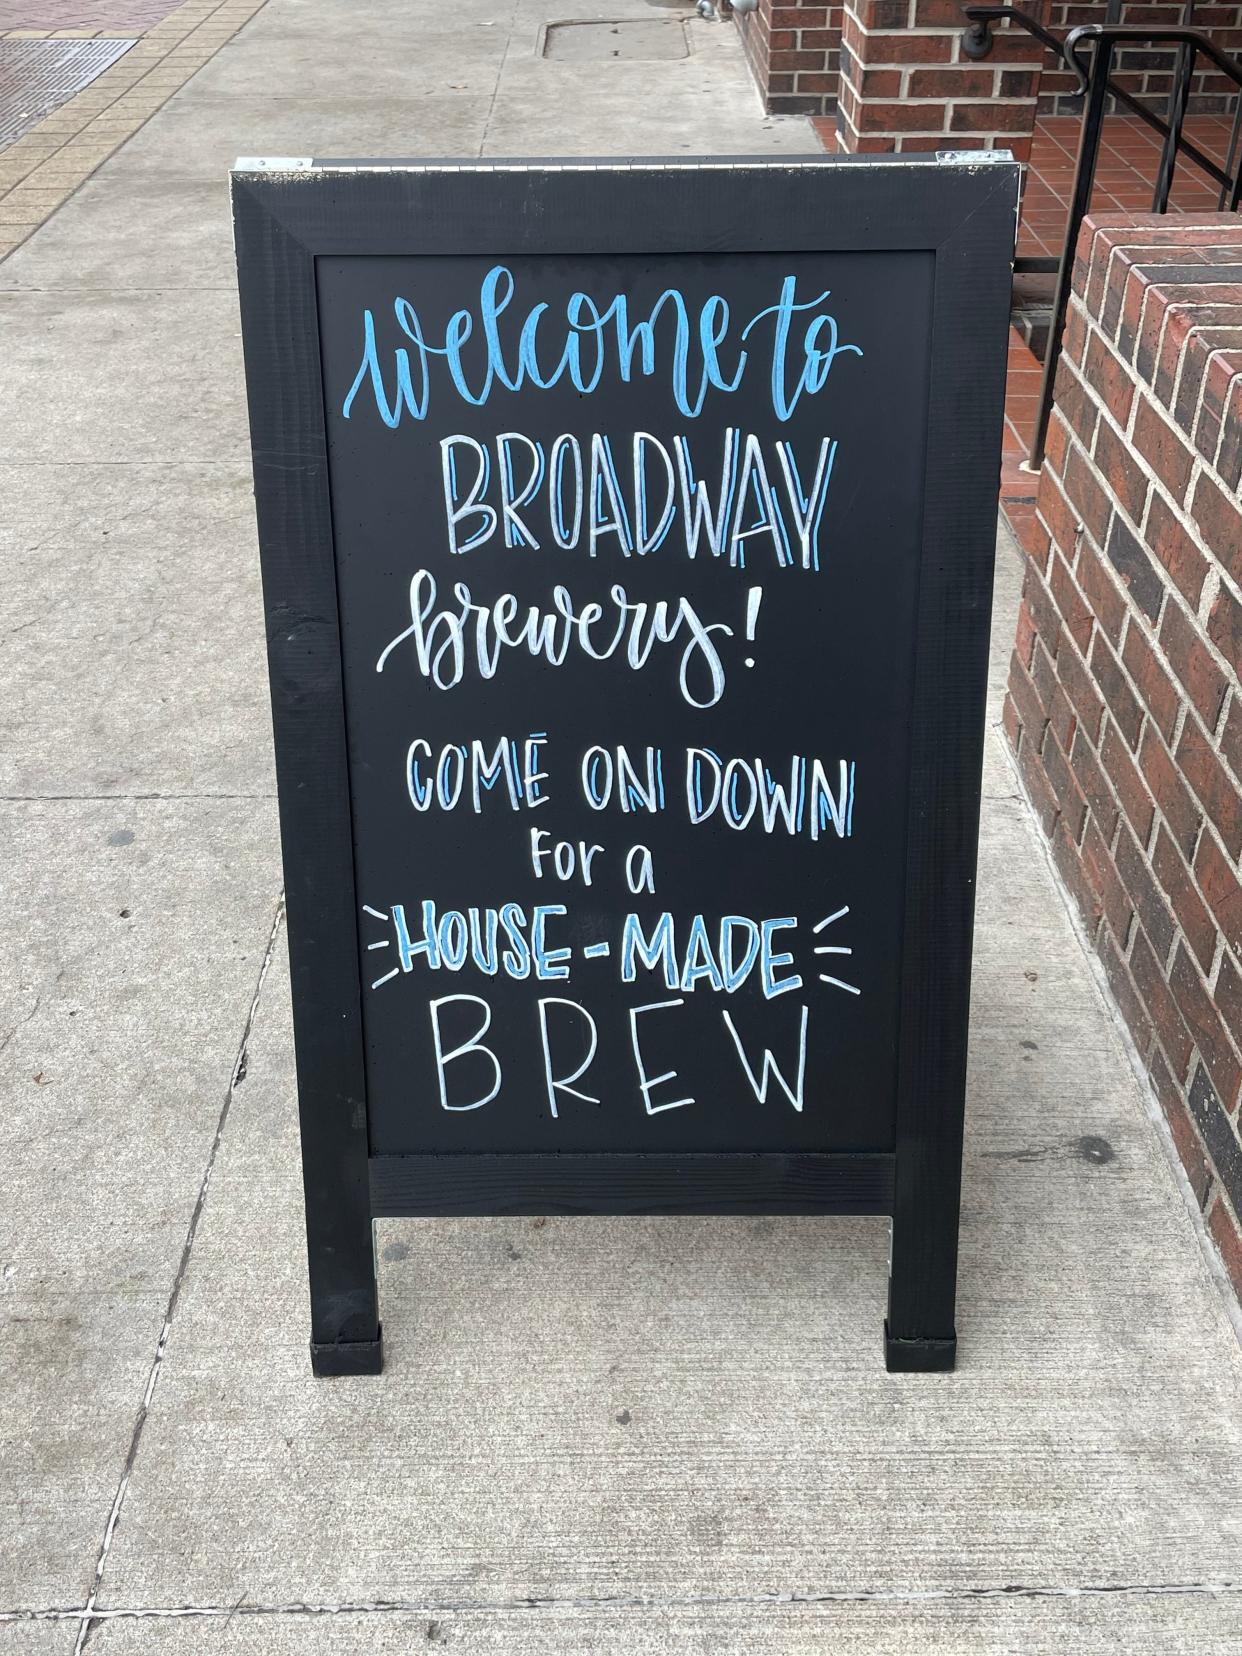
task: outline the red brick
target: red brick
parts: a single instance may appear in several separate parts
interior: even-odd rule
[[[1081,855],[1082,863],[1093,888],[1100,898],[1108,923],[1117,938],[1127,937],[1134,910],[1117,871],[1105,840],[1094,819],[1089,816],[1082,835]]]
[[[1067,312],[1064,334],[1062,344],[1062,358],[1077,367],[1082,363],[1087,330],[1085,315],[1079,302],[1072,302]]]
[[[1221,850],[1212,832],[1206,829],[1200,836],[1194,862],[1194,871],[1199,887],[1218,923],[1227,945],[1237,953],[1242,953],[1242,888],[1235,868]]]
[[[1144,716],[1142,706],[1131,688],[1118,660],[1100,632],[1096,632],[1091,648],[1089,665],[1114,721],[1133,751],[1137,747]]]
[[[1094,942],[1103,913],[1103,904],[1093,889],[1076,848],[1069,835],[1063,819],[1056,824],[1051,839],[1051,852],[1063,883],[1071,894],[1089,938]]]
[[[827,26],[827,8],[799,7],[774,7],[771,12],[770,26],[774,30],[786,28],[792,29],[807,28],[822,28]]]
[[[987,98],[993,95],[995,72],[992,68],[953,65],[933,68],[919,68],[911,72],[908,87],[908,95],[913,98],[951,99],[956,98]]]
[[[1237,671],[1242,665],[1242,605],[1222,583],[1209,615],[1207,626],[1208,635],[1227,661],[1231,662]],[[1214,727],[1215,721],[1211,720],[1209,724]]]
[[[1015,704],[1011,695],[1007,694],[1004,701],[1002,712],[1002,724],[1012,750],[1016,753],[1019,747],[1022,735],[1022,724]]]
[[[1178,604],[1171,601],[1165,606],[1159,633],[1160,646],[1207,729],[1214,730],[1222,707],[1227,685],[1226,678],[1203,641],[1198,625],[1190,620]]]
[[[1196,721],[1188,716],[1176,752],[1177,763],[1217,829],[1227,852],[1236,860],[1242,850],[1242,811],[1236,786],[1223,767]]]
[[[1149,1066],[1150,1078],[1167,1120],[1179,1155],[1199,1205],[1203,1206],[1213,1182],[1213,1173],[1199,1136],[1186,1108],[1184,1097],[1161,1052],[1157,1050],[1152,1054]]]
[[[1028,564],[1023,584],[1022,595],[1031,615],[1037,635],[1042,639],[1050,654],[1055,655],[1061,630],[1061,613],[1048,587],[1035,568]]]
[[[878,40],[873,37],[867,42],[868,62],[884,64],[948,63],[952,57],[954,37],[950,35],[915,35],[906,33],[888,35]]]
[[[1189,1068],[1194,1044],[1183,1016],[1169,987],[1157,955],[1142,932],[1136,932],[1131,946],[1130,963],[1132,975],[1150,1015],[1160,1044],[1175,1076],[1184,1081]]]
[[[1074,447],[1068,456],[1065,473],[1065,491],[1068,499],[1097,545],[1104,546],[1112,510],[1111,502],[1082,451]]]
[[[1188,431],[1193,429],[1200,405],[1207,393],[1211,363],[1217,351],[1242,349],[1242,305],[1230,310],[1199,308],[1195,314],[1196,325],[1187,345],[1177,389],[1173,412],[1178,425]],[[1232,325],[1221,327],[1204,325],[1214,320],[1227,321]]]
[[[1222,1195],[1218,1193],[1207,1218],[1207,1224],[1235,1293],[1242,1299],[1242,1237]]]
[[[1203,553],[1157,492],[1152,498],[1144,538],[1192,609],[1196,609],[1209,565]]]
[[[1113,996],[1140,1053],[1145,1055],[1152,1043],[1153,1026],[1125,962],[1121,957],[1107,926],[1100,929],[1097,941],[1097,947]]]
[[[1118,832],[1114,855],[1115,866],[1143,930],[1149,940],[1158,960],[1165,959],[1176,935],[1176,928],[1169,903],[1154,877],[1146,854],[1124,821]]]
[[[1209,360],[1203,382],[1201,402],[1192,433],[1195,446],[1210,463],[1214,461],[1220,438],[1222,425],[1234,380],[1242,370],[1242,351],[1232,353],[1218,351]]]
[[[1141,699],[1166,742],[1171,741],[1181,707],[1181,694],[1165,670],[1151,645],[1147,632],[1137,624],[1132,624],[1127,631],[1122,656],[1125,665]]]
[[[1141,538],[1121,515],[1115,514],[1112,520],[1105,550],[1109,561],[1118,574],[1132,602],[1150,622],[1156,623],[1168,592],[1157,563]]]
[[[1170,830],[1184,856],[1190,859],[1199,831],[1201,812],[1185,784],[1169,752],[1152,727],[1147,726],[1140,751],[1140,767]]]
[[[1234,1107],[1242,1074],[1242,1067],[1229,1039],[1224,1023],[1198,968],[1184,945],[1179,942],[1169,976],[1169,986],[1221,1101],[1228,1111]]]
[[[1149,330],[1159,328],[1162,318],[1157,320],[1155,312],[1149,312],[1148,301],[1151,291],[1150,276],[1140,265],[1130,264],[1122,285],[1120,306],[1105,304],[1105,331],[1109,332],[1110,320],[1115,331],[1115,348],[1124,361],[1132,361],[1144,322]],[[1116,289],[1111,297],[1115,301]]]
[[[1205,543],[1222,562],[1236,581],[1242,584],[1242,516],[1237,501],[1226,496],[1206,474],[1201,474],[1196,485],[1190,512],[1204,535]]]
[[[902,102],[864,103],[860,116],[867,130],[896,133],[917,132],[939,133],[944,130],[946,106],[932,102],[912,103]]]
[[[1104,704],[1098,688],[1070,638],[1063,638],[1057,653],[1056,664],[1058,677],[1091,743],[1097,742]]]
[[[952,105],[948,130],[952,132],[985,131],[999,133],[1024,132],[1030,129],[1034,112],[1029,104],[984,103],[956,103]]]
[[[1237,490],[1242,484],[1242,372],[1232,381],[1226,408],[1222,415],[1223,435],[1216,459],[1216,467],[1228,489]]]
[[[1113,494],[1133,523],[1138,524],[1142,521],[1145,502],[1150,485],[1147,475],[1125,440],[1118,437],[1107,421],[1101,420],[1095,437],[1094,458],[1097,466]]]
[[[1076,732],[1071,754],[1071,765],[1080,787],[1089,804],[1090,811],[1104,840],[1111,843],[1120,813],[1112,785],[1105,774],[1095,750],[1080,729]]]
[[[1153,872],[1168,900],[1186,938],[1205,972],[1210,969],[1214,957],[1217,932],[1212,918],[1195,889],[1188,869],[1167,830],[1162,826],[1158,831],[1151,859]]]
[[[862,96],[866,98],[888,99],[900,96],[902,75],[899,69],[886,67],[882,68],[865,67],[857,78],[857,85]]]
[[[1037,88],[1037,77],[1034,71],[1027,69],[1022,70],[1004,70],[1000,71],[998,95],[1003,98],[1025,98],[1033,96]]]
[[[1063,754],[1068,755],[1077,726],[1077,713],[1061,683],[1055,683],[1049,707],[1049,728]]]
[[[781,50],[772,53],[770,59],[771,68],[778,71],[823,70],[823,54],[798,50]],[[899,90],[900,76],[893,76],[897,84],[893,90]]]
[[[1047,710],[1040,697],[1034,680],[1015,652],[1011,659],[1009,685],[1022,725],[1038,749],[1042,744],[1044,732],[1047,722]]]
[[[1224,724],[1219,736],[1219,749],[1222,757],[1232,770],[1235,776],[1242,777],[1242,706],[1235,691],[1231,698]]]
[[[1060,482],[1046,465],[1040,476],[1036,505],[1037,514],[1047,529],[1052,541],[1069,561],[1073,560],[1078,541],[1078,525],[1075,511],[1066,498]]]
[[[1032,651],[1036,632],[1034,620],[1025,599],[1020,603],[1015,640],[1015,649],[1019,658],[1029,670],[1032,657]]]
[[[1086,801],[1050,726],[1046,731],[1041,755],[1044,771],[1056,799],[1063,824],[1075,843],[1081,834],[1087,808]]]
[[[1189,482],[1192,465],[1192,457],[1180,432],[1160,416],[1146,397],[1140,401],[1136,414],[1132,440],[1173,499],[1181,501]]]
[[[1119,427],[1124,428],[1128,422],[1133,396],[1133,384],[1122,365],[1100,334],[1092,329],[1087,340],[1084,367],[1085,379],[1108,410]]]
[[[1111,719],[1107,724],[1100,752],[1101,760],[1125,815],[1131,824],[1141,844],[1145,845],[1149,837],[1154,817],[1154,805],[1144,780],[1130,758],[1123,740]]]
[[[1056,377],[1054,395],[1055,408],[1088,452],[1092,449],[1098,416],[1098,409],[1083,380],[1075,373],[1068,359],[1063,359]]]
[[[1223,954],[1214,997],[1235,1047],[1242,1045],[1242,975],[1228,954]]]
[[[915,0],[913,26],[917,28],[941,26],[954,29],[960,29],[962,18],[961,9],[955,0]]]
[[[1060,813],[1057,802],[1045,773],[1037,742],[1029,738],[1029,728],[1021,744],[1018,757],[1019,769],[1025,783],[1034,810],[1045,835],[1050,836]]]
[[[1127,612],[1126,601],[1092,546],[1084,540],[1080,545],[1076,566],[1076,580],[1090,604],[1100,626],[1114,646],[1119,645],[1121,631]]]
[[[1085,654],[1090,640],[1094,624],[1091,609],[1075,583],[1067,565],[1058,552],[1052,552],[1049,566],[1049,584],[1056,607],[1068,633],[1081,653]],[[1041,636],[1048,638],[1041,625]]]
[[[1053,656],[1045,646],[1042,640],[1037,638],[1032,654],[1031,674],[1040,702],[1050,715],[1053,697],[1058,687],[1056,672]]]
[[[1142,305],[1134,340],[1132,355],[1135,370],[1141,380],[1150,386],[1155,374],[1162,333],[1166,331],[1166,318],[1169,314],[1169,306],[1178,293],[1176,287],[1170,290],[1162,284],[1149,285]],[[1150,273],[1143,273],[1143,280],[1151,284]]]

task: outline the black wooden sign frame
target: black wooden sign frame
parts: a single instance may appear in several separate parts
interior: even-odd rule
[[[491,163],[239,162],[232,180],[285,870],[310,1276],[313,1370],[319,1375],[378,1373],[383,1359],[372,1240],[376,1217],[517,1214],[890,1214],[893,1222],[885,1359],[894,1371],[952,1368],[969,991],[990,608],[1018,168],[1006,157],[965,152],[929,157],[715,161]],[[935,260],[921,574],[917,603],[895,1152],[868,1154],[549,1154],[370,1156],[348,765],[315,272],[319,256],[359,254],[558,254],[846,251],[930,250]]]

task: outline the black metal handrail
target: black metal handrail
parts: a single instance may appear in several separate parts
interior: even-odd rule
[[[1015,270],[1056,270],[1057,278],[1036,426],[1028,462],[1033,470],[1042,464],[1079,230],[1089,208],[1107,99],[1111,96],[1163,136],[1160,164],[1153,190],[1153,213],[1166,212],[1178,156],[1182,154],[1221,185],[1218,208],[1236,212],[1242,199],[1242,169],[1237,155],[1242,131],[1242,68],[1197,31],[1184,28],[1151,29],[1089,23],[1075,28],[1061,41],[1018,7],[964,7],[970,25],[963,36],[963,52],[978,59],[991,52],[990,23],[1007,18],[1032,35],[1074,72],[1085,100],[1077,161],[1064,245],[1059,260],[1015,259]],[[1182,135],[1196,60],[1204,57],[1240,90],[1224,168]],[[1167,121],[1145,106],[1110,77],[1113,53],[1118,44],[1177,45],[1178,56]],[[1080,55],[1080,44],[1089,40],[1095,46],[1088,63]]]

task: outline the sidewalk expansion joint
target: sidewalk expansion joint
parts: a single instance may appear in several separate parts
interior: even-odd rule
[[[246,1077],[249,1045],[264,985],[276,948],[284,915],[283,892],[277,903],[229,1081],[186,1234],[142,1400],[137,1413],[121,1477],[108,1516],[87,1601],[82,1608],[58,1615],[35,1612],[33,1619],[78,1619],[80,1624],[73,1656],[81,1656],[96,1623],[109,1613],[97,1611],[97,1599],[164,1360],[182,1289],[187,1276],[197,1233],[206,1204],[214,1167],[237,1090]],[[0,1611],[0,1621],[12,1618]]]
[[[0,803],[78,803],[123,801],[128,802],[235,801],[275,801],[278,795],[273,791],[257,793],[192,792],[154,792],[134,793],[114,792],[102,793],[26,794],[0,794]]]
[[[741,1594],[662,1595],[632,1594],[546,1596],[533,1595],[501,1600],[420,1599],[343,1601],[335,1604],[298,1601],[271,1604],[247,1603],[244,1598],[233,1603],[172,1606],[124,1606],[101,1608],[91,1602],[81,1609],[58,1608],[0,1611],[0,1623],[20,1621],[82,1621],[79,1649],[85,1644],[86,1629],[95,1622],[147,1620],[259,1618],[270,1617],[505,1615],[517,1613],[614,1612],[777,1609],[784,1607],[825,1608],[833,1605],[955,1603],[1019,1599],[1091,1599],[1137,1597],[1217,1597],[1242,1595],[1242,1581],[1188,1581],[1178,1582],[1072,1584],[1060,1586],[1023,1583],[973,1587],[858,1589]]]

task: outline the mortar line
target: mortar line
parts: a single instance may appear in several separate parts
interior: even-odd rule
[[[165,1356],[182,1288],[186,1279],[199,1224],[204,1211],[212,1175],[236,1091],[245,1077],[249,1043],[264,985],[276,948],[284,913],[283,891],[276,907],[233,1066],[166,1307],[143,1397],[135,1420],[127,1456],[107,1520],[92,1583],[83,1610],[72,1613],[81,1620],[73,1656],[82,1656],[95,1621],[98,1595]]]
[[[933,1588],[826,1589],[822,1591],[774,1591],[769,1593],[673,1595],[635,1593],[564,1595],[524,1595],[502,1600],[439,1599],[369,1600],[330,1602],[295,1601],[267,1604],[242,1602],[175,1606],[35,1609],[0,1612],[0,1622],[81,1620],[84,1627],[94,1622],[156,1620],[347,1616],[374,1617],[408,1615],[427,1616],[457,1614],[500,1615],[577,1610],[587,1612],[801,1607],[814,1608],[839,1604],[906,1604],[983,1602],[1014,1599],[1069,1600],[1129,1597],[1231,1597],[1242,1595],[1242,1580],[1067,1584],[1007,1583],[998,1585]]]

